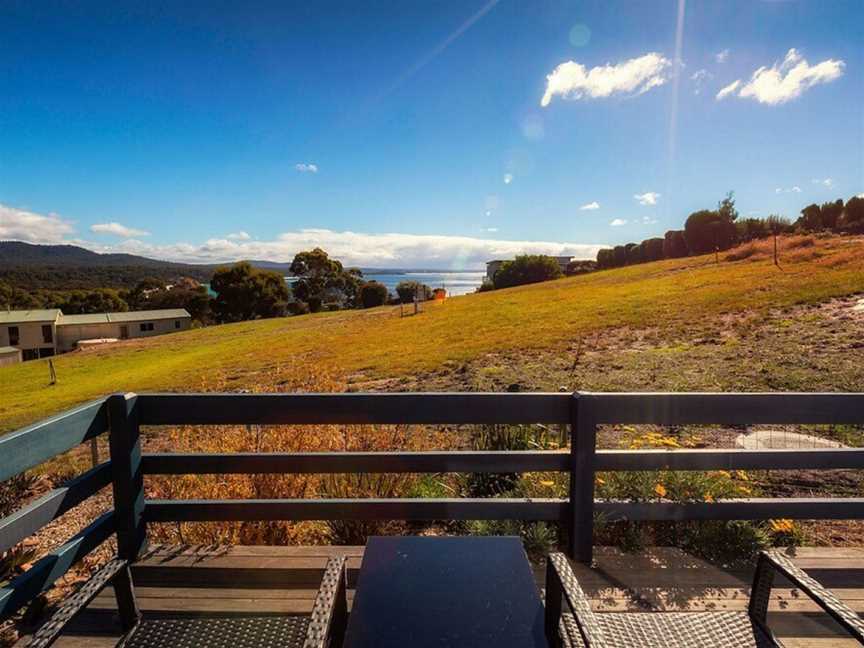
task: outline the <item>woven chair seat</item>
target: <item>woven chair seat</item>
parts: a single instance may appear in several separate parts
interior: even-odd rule
[[[692,648],[696,646],[722,646],[726,648],[761,648],[776,647],[776,643],[754,624],[746,612],[723,612],[625,613],[597,613],[595,618],[610,646],[639,646],[645,648]],[[562,623],[566,631],[565,644],[575,648],[584,648],[584,644],[572,614],[562,614]]]
[[[169,618],[143,619],[133,633],[123,644],[124,648],[200,648],[204,647],[219,648],[283,648],[303,647],[306,638],[309,616],[268,616],[264,617],[184,618]]]

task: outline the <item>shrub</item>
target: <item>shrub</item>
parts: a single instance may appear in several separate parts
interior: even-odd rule
[[[404,304],[413,303],[415,296],[421,301],[425,301],[432,298],[432,290],[426,285],[416,281],[402,281],[397,285],[395,289],[400,301]]]
[[[510,261],[505,261],[495,275],[493,281],[496,289],[534,283],[560,278],[562,274],[561,269],[557,261],[552,257],[544,255],[521,255]]]
[[[369,308],[381,306],[387,303],[388,293],[387,287],[376,281],[370,281],[363,284],[360,291],[360,300],[363,308]]]
[[[597,269],[606,269],[614,266],[614,251],[610,248],[603,248],[598,251],[597,258]]]
[[[595,271],[597,268],[597,263],[592,260],[575,260],[568,263],[565,272],[566,276],[572,276],[589,273]]]
[[[644,241],[640,245],[642,257],[644,262],[648,262],[662,260],[664,257],[663,249],[664,245],[664,239],[660,238],[652,238]]]
[[[488,278],[484,278],[480,286],[476,290],[477,293],[492,291],[495,289],[494,283]]]
[[[840,219],[838,229],[849,231],[864,231],[864,198],[854,196],[847,201],[844,208]]]
[[[258,269],[243,261],[228,267],[220,267],[215,271],[211,281],[211,287],[217,294],[212,303],[212,307],[215,318],[220,323],[233,322],[286,315],[288,311],[289,292],[283,276],[276,272]]]
[[[625,246],[616,246],[613,250],[613,256],[614,260],[613,267],[621,267],[627,264],[627,252]]]
[[[684,232],[685,240],[690,253],[696,255],[712,252],[716,249],[723,250],[727,249],[733,245],[737,233],[735,224],[718,211],[708,210],[701,210],[691,214],[686,220]]]
[[[686,257],[688,254],[688,249],[685,240],[683,230],[670,230],[665,233],[663,244],[663,257],[668,259]]]
[[[643,262],[642,250],[640,245],[635,243],[629,243],[625,246],[626,258],[626,265],[631,265],[638,264]]]

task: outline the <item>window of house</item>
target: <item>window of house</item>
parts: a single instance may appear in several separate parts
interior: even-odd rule
[[[175,329],[180,329],[181,325],[181,323],[179,320],[175,320],[174,325],[175,325]]]
[[[8,328],[9,346],[17,346],[20,342],[19,330],[17,326],[10,326]]]
[[[38,359],[39,355],[38,349],[24,349],[22,352],[22,357],[23,361],[27,361],[34,360]]]
[[[151,322],[147,322],[145,323],[141,323],[140,326],[140,331],[142,332],[153,331],[154,329],[154,324]]]
[[[53,344],[53,331],[51,325],[43,325],[42,330],[43,342],[47,344]]]

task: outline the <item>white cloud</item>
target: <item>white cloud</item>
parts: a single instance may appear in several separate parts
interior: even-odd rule
[[[861,193],[856,195],[857,198],[864,199],[864,193]]]
[[[616,218],[610,222],[610,226],[615,227],[617,227],[622,226],[627,224],[627,220],[618,218]]]
[[[643,224],[655,224],[659,221],[656,219],[652,218],[648,216],[643,216],[642,221]]]
[[[317,165],[313,163],[297,163],[294,168],[298,171],[302,173],[317,173],[319,169]]]
[[[347,265],[377,267],[481,268],[486,261],[495,258],[507,258],[520,254],[570,255],[582,259],[594,258],[602,245],[566,242],[523,240],[498,240],[479,237],[393,233],[362,233],[347,231],[338,232],[326,229],[306,229],[282,233],[274,240],[214,238],[200,243],[181,242],[159,245],[131,238],[109,244],[72,238],[74,229],[71,223],[53,214],[46,216],[0,205],[0,239],[22,240],[34,243],[71,243],[99,252],[125,252],[159,259],[195,263],[222,263],[245,259],[254,259],[289,262],[297,252],[320,247]],[[489,233],[498,228],[487,228]]]
[[[797,98],[806,90],[816,85],[833,81],[842,76],[846,63],[841,60],[828,59],[812,66],[806,61],[796,49],[792,48],[787,53],[783,61],[777,61],[770,67],[762,66],[753,73],[749,81],[738,89],[738,80],[719,92],[716,99],[721,99],[738,90],[737,95],[742,98],[751,98],[760,103],[771,105],[778,105]]]
[[[659,198],[661,194],[654,192],[647,192],[642,194],[634,194],[634,199],[638,201],[640,205],[647,206],[651,206],[656,205]]]
[[[618,94],[627,94],[638,95],[667,82],[671,62],[660,54],[654,52],[613,65],[609,64],[588,69],[583,65],[571,60],[560,64],[547,77],[546,89],[541,101],[541,106],[548,106],[554,96],[559,95],[565,99],[603,98]]]
[[[507,173],[503,176],[503,180],[504,184],[511,184],[514,178],[513,174],[509,173]]]
[[[74,230],[72,223],[55,214],[43,215],[7,206],[0,204],[0,240],[15,240],[36,243],[59,243],[67,234],[71,234]]]
[[[98,234],[107,234],[117,236],[123,238],[132,238],[151,235],[148,231],[138,229],[125,226],[117,222],[109,222],[105,223],[95,224],[90,227],[91,231]]]
[[[596,201],[594,201],[583,205],[578,209],[583,210],[596,210],[600,208],[600,204]]]
[[[739,79],[723,87],[716,95],[716,100],[722,100],[728,96],[732,95],[739,87],[741,83]]]
[[[700,69],[693,73],[689,78],[695,83],[694,94],[700,94],[706,82],[714,77],[713,75],[705,69]]]
[[[239,231],[237,232],[228,234],[226,238],[230,240],[247,241],[251,239],[251,236],[247,232],[243,231]]]
[[[813,184],[821,184],[829,188],[833,186],[833,178],[827,178],[821,179],[815,178],[811,180]]]
[[[483,230],[484,231],[490,233],[496,233],[500,230],[496,227],[488,227]]]
[[[796,185],[789,188],[781,188],[779,187],[775,189],[775,194],[790,193],[801,193],[803,189]]]
[[[714,58],[717,63],[725,63],[728,59],[731,51],[727,48],[722,50],[716,54]]]

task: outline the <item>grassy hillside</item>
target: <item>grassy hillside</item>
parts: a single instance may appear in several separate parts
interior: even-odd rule
[[[819,303],[833,297],[864,292],[864,239],[791,237],[781,241],[781,268],[773,266],[767,241],[722,255],[718,264],[712,256],[665,261],[606,271],[546,283],[450,299],[442,304],[428,304],[421,316],[400,318],[398,308],[385,307],[369,311],[328,313],[207,328],[141,341],[131,341],[100,350],[69,354],[54,359],[60,383],[49,387],[46,362],[40,361],[0,369],[0,430],[7,430],[78,403],[112,391],[201,390],[257,384],[308,371],[311,366],[325,366],[338,377],[361,373],[369,378],[416,376],[456,363],[471,362],[485,355],[565,349],[576,339],[610,330],[658,328],[680,337],[701,336],[706,326],[738,312],[754,315],[799,304]]]

